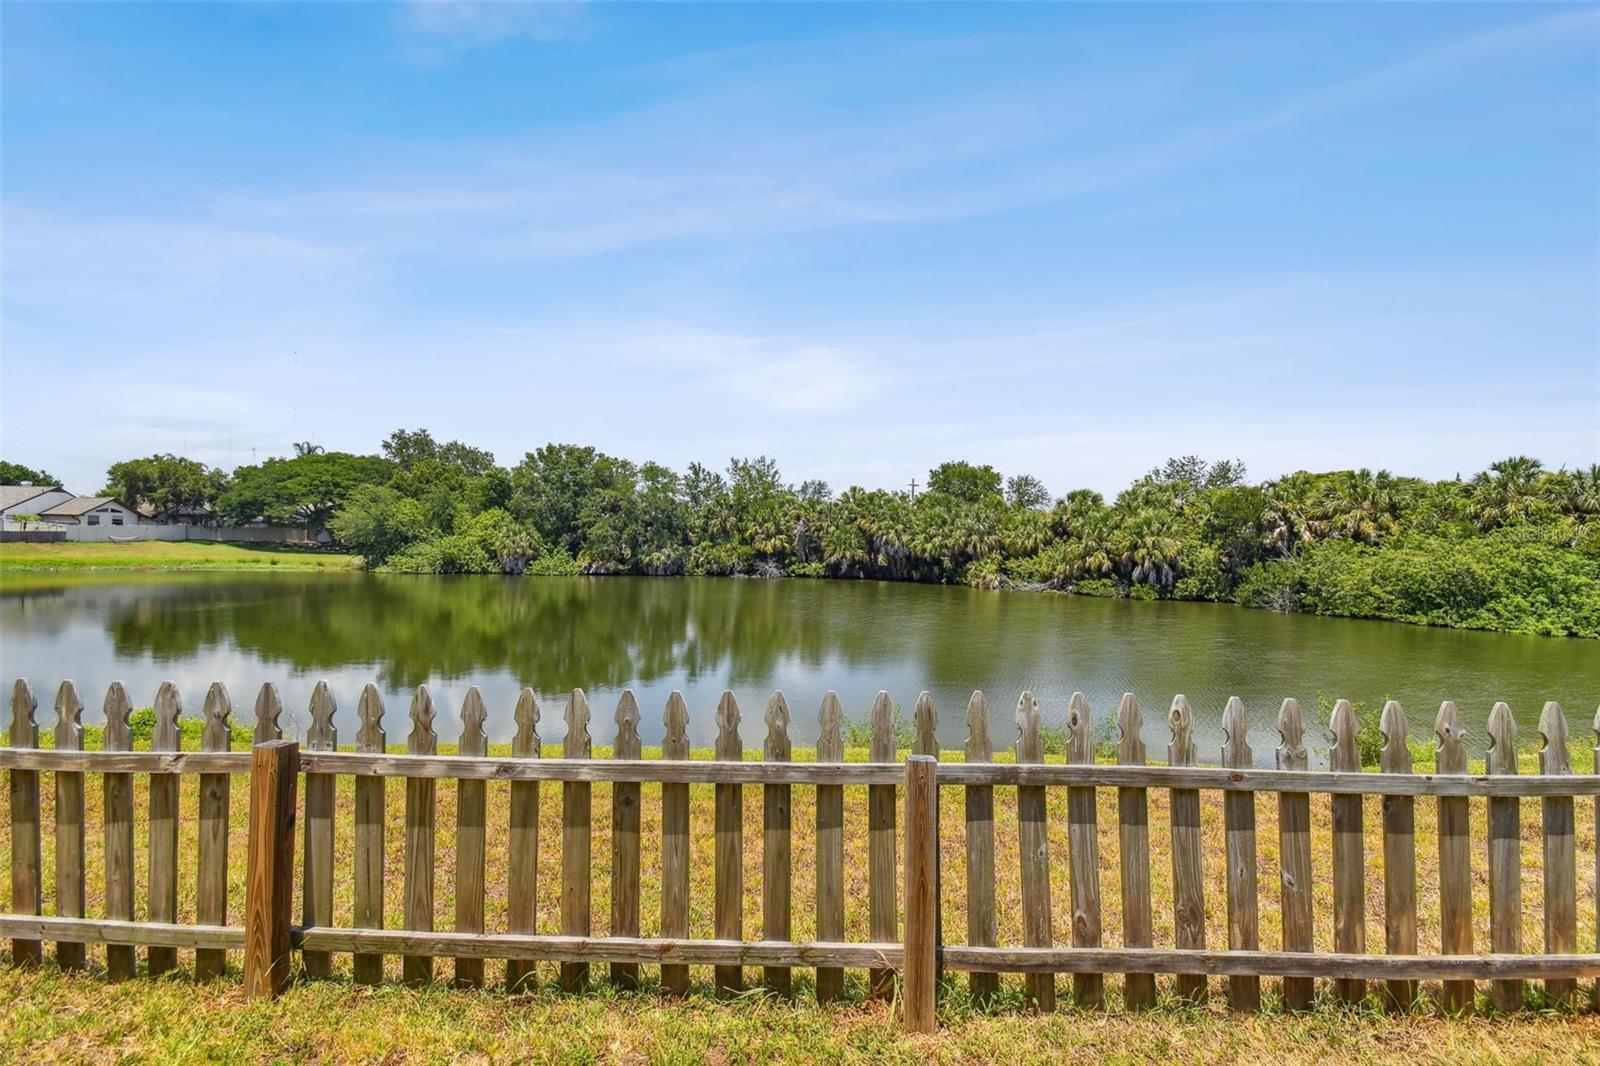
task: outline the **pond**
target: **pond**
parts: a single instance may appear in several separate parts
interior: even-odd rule
[[[1221,710],[1229,695],[1240,695],[1249,710],[1256,761],[1271,764],[1279,701],[1294,695],[1310,720],[1342,695],[1375,712],[1387,697],[1403,701],[1415,741],[1429,739],[1440,700],[1455,699],[1469,724],[1469,748],[1484,750],[1484,723],[1494,700],[1508,700],[1529,745],[1545,699],[1558,699],[1569,715],[1575,764],[1584,767],[1600,688],[1600,642],[1460,631],[1249,610],[1212,604],[1138,602],[897,583],[730,579],[409,577],[357,574],[7,574],[0,583],[0,654],[6,683],[22,675],[34,683],[44,724],[55,686],[67,676],[78,682],[94,723],[107,683],[121,678],[139,706],[150,703],[161,680],[174,680],[194,715],[213,679],[228,685],[238,720],[247,720],[257,687],[269,679],[280,686],[288,730],[302,728],[311,688],[325,678],[338,698],[340,735],[351,739],[360,686],[373,680],[384,694],[390,740],[404,739],[410,689],[426,683],[436,698],[440,738],[455,739],[460,702],[470,684],[479,684],[490,711],[490,738],[510,739],[512,706],[524,684],[539,694],[545,742],[561,738],[563,694],[580,686],[590,695],[595,742],[610,742],[615,699],[627,687],[640,699],[645,743],[658,741],[668,692],[680,688],[691,706],[691,740],[708,746],[714,735],[713,709],[723,688],[733,689],[744,713],[745,747],[760,749],[764,705],[773,688],[785,691],[793,711],[795,744],[814,741],[817,708],[826,690],[836,690],[850,718],[864,718],[878,689],[886,689],[907,714],[923,688],[936,700],[942,744],[959,749],[965,738],[964,708],[973,688],[988,695],[996,749],[1015,742],[1012,708],[1025,687],[1039,696],[1048,722],[1061,724],[1071,692],[1084,691],[1103,729],[1124,690],[1140,698],[1152,759],[1166,755],[1165,714],[1175,692],[1187,693],[1196,712],[1202,761],[1217,759]]]

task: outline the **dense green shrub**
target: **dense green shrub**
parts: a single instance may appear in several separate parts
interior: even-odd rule
[[[531,576],[579,576],[582,572],[581,567],[563,547],[556,547],[546,552],[525,569],[524,573]]]
[[[469,534],[448,534],[417,542],[390,557],[381,569],[388,572],[427,574],[485,574],[499,572],[498,566],[480,540]]]

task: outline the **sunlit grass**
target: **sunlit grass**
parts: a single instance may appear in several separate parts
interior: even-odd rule
[[[348,570],[359,566],[359,557],[343,553],[273,544],[252,545],[219,543],[143,541],[129,544],[74,542],[42,543],[7,543],[0,547],[0,571],[119,570],[243,570],[274,569],[297,570]]]

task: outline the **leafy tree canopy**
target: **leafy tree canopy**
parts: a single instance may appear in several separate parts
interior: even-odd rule
[[[18,485],[27,483],[38,486],[52,486],[59,485],[59,480],[44,471],[8,461],[0,460],[0,484],[9,485]]]
[[[202,511],[210,508],[228,486],[227,475],[198,461],[169,454],[159,454],[144,458],[128,460],[114,464],[108,470],[104,494],[115,497],[132,507],[149,506],[156,521],[169,519],[183,511]]]

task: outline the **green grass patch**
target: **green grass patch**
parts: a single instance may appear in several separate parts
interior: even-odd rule
[[[65,542],[53,543],[10,543],[0,546],[0,572],[111,570],[207,570],[230,571],[289,570],[303,571],[350,570],[359,567],[359,557],[350,554],[285,545],[257,545],[219,543],[146,541],[130,544]]]

